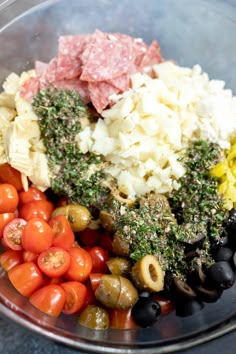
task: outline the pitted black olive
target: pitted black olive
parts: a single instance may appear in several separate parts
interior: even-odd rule
[[[207,282],[209,281],[209,284],[212,284],[212,286],[223,290],[231,287],[234,283],[235,279],[235,275],[229,263],[225,261],[219,261],[221,262],[217,262],[210,266],[206,273],[207,277],[206,283]]]
[[[185,282],[177,277],[174,277],[173,280],[172,289],[174,293],[177,297],[188,299],[192,299],[196,297],[197,296],[194,290]]]
[[[132,309],[132,316],[135,322],[141,327],[149,327],[153,325],[157,320],[159,316],[161,313],[161,308],[158,302],[153,299],[153,298],[149,296],[150,297],[140,297]]]
[[[225,261],[229,262],[232,258],[233,257],[233,253],[234,253],[232,249],[228,247],[220,247],[216,252],[214,255],[214,260],[217,262],[221,261]]]
[[[223,290],[221,289],[208,289],[206,288],[202,285],[198,285],[195,289],[196,292],[198,296],[198,299],[204,302],[209,303],[216,302],[221,296],[223,292]]]
[[[225,235],[221,237],[219,241],[218,246],[222,247],[226,247],[224,246],[228,245],[229,239],[227,235]]]
[[[233,256],[233,264],[236,268],[236,251]]]
[[[198,312],[202,310],[204,306],[203,302],[199,301],[195,299],[188,299],[190,300],[180,301],[176,301],[175,305],[176,315],[180,317],[185,317],[193,315]]]
[[[144,298],[142,297],[147,298],[151,296],[151,293],[147,291],[142,291],[139,295],[140,298]]]
[[[196,287],[194,286],[200,285],[205,283],[206,277],[205,273],[204,273],[201,265],[197,263],[196,262],[193,266],[193,268],[189,275],[188,280],[188,284],[192,287]]]

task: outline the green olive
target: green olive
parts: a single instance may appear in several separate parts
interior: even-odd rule
[[[89,305],[80,313],[79,318],[79,323],[84,326],[93,329],[100,330],[104,330],[108,328],[109,326],[109,316],[107,312],[104,308],[97,306],[93,305]]]
[[[68,205],[60,207],[57,208],[53,211],[52,216],[53,217],[57,215],[65,215],[65,216],[69,222],[73,231],[76,232],[82,231],[87,228],[89,224],[91,219],[91,215],[88,209],[85,207],[81,205],[75,205],[71,204],[73,205]]]
[[[112,232],[114,228],[114,221],[111,215],[107,211],[101,210],[100,213],[99,218],[102,225],[104,229],[110,232]]]
[[[119,257],[113,257],[115,258],[110,258],[106,263],[110,272],[114,275],[126,276],[129,275],[129,274],[131,270],[131,265],[128,259],[123,258]]]
[[[131,281],[121,276],[113,275],[103,275],[101,278],[100,283],[98,287],[95,292],[95,296],[98,301],[103,305],[109,308],[127,309],[133,306],[136,302],[138,298],[138,293]]]
[[[114,254],[120,256],[127,257],[129,256],[130,252],[129,244],[124,240],[118,231],[114,234],[114,236],[113,240],[112,245],[113,250],[112,248]]]

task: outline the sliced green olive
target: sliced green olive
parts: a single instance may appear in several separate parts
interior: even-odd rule
[[[106,212],[108,211],[101,210],[99,216],[100,221],[104,229],[110,232],[112,232],[114,228],[114,221],[110,213]]]
[[[114,234],[113,242],[112,243],[113,253],[118,256],[128,257],[130,253],[130,251],[129,244],[123,239],[118,231]]]
[[[113,257],[115,258],[110,258],[106,263],[110,272],[114,275],[117,275],[126,276],[130,273],[131,269],[131,265],[128,259],[127,259],[120,257]]]
[[[108,328],[109,328],[109,316],[107,312],[104,308],[97,306],[93,305],[89,305],[80,313],[79,318],[79,323],[84,326],[93,329],[100,330],[104,330]]]
[[[141,290],[147,290],[153,292],[158,292],[163,290],[164,288],[164,273],[159,263],[156,258],[152,255],[146,255],[141,259],[135,263],[135,264],[132,268],[131,273],[132,279],[135,285]]]
[[[87,228],[91,220],[91,215],[88,209],[85,207],[81,205],[75,205],[71,204],[73,205],[68,205],[56,208],[52,214],[52,218],[53,217],[57,215],[65,215],[70,224],[73,231],[76,232],[82,231]]]
[[[98,287],[95,292],[95,296],[98,301],[103,305],[109,308],[127,309],[133,306],[136,302],[138,298],[138,293],[131,281],[123,277],[115,275],[103,275],[101,278],[100,283]]]

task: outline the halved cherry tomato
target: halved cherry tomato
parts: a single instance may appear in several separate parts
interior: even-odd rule
[[[174,309],[174,305],[173,301],[162,296],[158,294],[154,294],[156,295],[153,295],[154,300],[158,302],[161,308],[161,315],[166,314],[173,311]]]
[[[65,249],[57,247],[51,247],[46,250],[40,254],[37,260],[37,263],[39,267],[43,273],[50,277],[59,277],[63,275],[68,269],[70,265],[70,255]]]
[[[6,183],[2,183],[4,184],[0,184],[0,214],[5,213],[14,213],[18,205],[19,200],[18,193],[16,189],[13,185]]]
[[[34,262],[26,262],[28,263],[23,263],[16,266],[9,270],[8,275],[9,278],[12,284],[16,289],[16,290],[24,296],[28,297],[29,296],[41,286],[43,282],[43,277],[42,273],[38,267]]]
[[[60,314],[64,306],[66,297],[64,289],[59,285],[55,284],[50,284],[43,287],[36,291],[30,296],[29,300],[31,304],[41,311],[49,315],[54,317],[58,317]]]
[[[46,200],[47,198],[45,194],[37,188],[32,186],[30,186],[27,191],[21,191],[19,194],[19,203],[20,205],[35,201],[42,200]]]
[[[101,236],[101,231],[98,230],[100,229],[94,229],[86,228],[86,229],[80,232],[79,234],[79,238],[83,245],[88,246],[94,246],[98,245],[99,240]]]
[[[104,273],[91,273],[89,277],[90,279],[91,285],[94,292],[95,292],[99,285],[100,284],[101,278],[103,274]]]
[[[80,247],[72,247],[72,248],[68,250],[71,259],[69,268],[65,274],[66,279],[71,280],[75,280],[81,282],[85,281],[89,276],[91,272],[92,268],[92,260],[90,255],[87,251]]]
[[[38,256],[38,254],[34,252],[28,251],[23,251],[23,261],[26,262],[31,262],[29,261],[35,262],[37,260]]]
[[[61,285],[65,292],[66,298],[63,310],[62,311],[66,314],[73,314],[79,311],[83,306],[85,302],[87,297],[88,291],[86,287],[83,283],[75,281],[70,281],[68,282],[62,283]]]
[[[130,308],[126,310],[118,309],[109,309],[109,313],[110,325],[111,328],[120,329],[131,329],[136,328],[138,327],[132,317],[131,308]]]
[[[23,249],[22,244],[22,235],[25,227],[27,223],[24,219],[20,218],[15,218],[6,225],[3,232],[3,238],[4,240],[6,245],[11,249],[16,250],[18,251]]]
[[[54,236],[54,233],[50,226],[49,226],[47,222],[40,218],[33,218],[28,221],[28,222],[24,228],[21,241],[22,241],[22,246],[24,250],[33,252],[34,253],[40,253],[46,250],[52,245],[52,241]]]
[[[0,214],[0,239],[3,235],[3,231],[6,225],[15,218],[15,214],[13,213],[2,213],[4,214]]]
[[[14,186],[17,190],[17,191],[21,191],[23,189],[23,185],[21,179],[21,173],[10,165],[11,164],[5,163],[1,165],[0,166],[0,183],[8,183]]]
[[[39,217],[47,221],[49,220],[54,208],[53,203],[47,200],[35,200],[37,201],[30,202],[22,205],[19,210],[19,217],[23,218],[28,221],[33,218],[38,217],[39,219]]]
[[[3,268],[4,270],[8,272],[9,270],[19,264],[23,263],[23,261],[22,252],[10,249],[8,250],[7,250],[0,255],[0,264]]]
[[[67,219],[64,215],[57,215],[49,220],[49,224],[54,232],[54,236],[52,244],[54,246],[61,247],[65,249],[67,249],[71,248],[75,240],[74,232],[72,230],[70,224]]]
[[[106,262],[108,261],[109,257],[108,252],[102,248],[98,246],[94,246],[88,251],[92,259],[92,272],[95,273],[108,273],[108,268]]]

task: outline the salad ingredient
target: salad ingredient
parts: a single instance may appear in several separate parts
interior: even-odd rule
[[[204,306],[204,303],[195,299],[190,299],[188,300],[184,300],[184,302],[180,300],[175,303],[175,307],[176,313],[177,316],[184,317],[191,316],[198,312],[202,310]]]
[[[0,184],[0,213],[14,213],[18,205],[19,199],[18,194],[16,188],[12,185],[8,183],[4,183]]]
[[[99,330],[104,330],[108,328],[109,326],[109,316],[107,310],[99,306],[95,305],[88,305],[80,314],[79,319],[79,323],[84,326],[92,329]]]
[[[223,292],[223,290],[221,289],[209,289],[202,285],[198,285],[195,289],[196,293],[197,293],[198,299],[204,302],[209,303],[216,302],[221,296]]]
[[[47,250],[50,246],[51,247],[54,235],[53,231],[46,221],[40,218],[33,218],[29,220],[25,226],[23,231],[21,240],[23,249],[34,253],[40,253]]]
[[[64,306],[66,297],[64,289],[59,285],[55,284],[50,284],[48,285],[43,287],[39,289],[32,294],[29,299],[30,303],[39,310],[46,314],[54,317],[58,317],[62,311]]]
[[[53,203],[47,200],[35,200],[37,201],[30,202],[22,205],[19,209],[19,216],[27,221],[28,221],[33,218],[41,218],[47,222],[50,218],[53,211],[54,207]]]
[[[22,236],[25,226],[27,223],[24,219],[20,218],[15,218],[7,224],[4,229],[3,234],[3,238],[5,242],[5,243],[10,249],[18,251],[16,250],[22,250]]]
[[[132,316],[132,309],[130,308],[126,310],[118,309],[109,309],[109,327],[111,328],[118,329],[122,329],[122,330],[126,329],[130,329],[137,328],[138,327]]]
[[[52,246],[56,247],[60,247],[66,249],[67,249],[71,248],[75,240],[75,237],[70,224],[66,217],[63,215],[59,215],[52,217],[48,222],[54,233],[53,241],[52,242]]]
[[[159,263],[155,257],[151,255],[146,255],[138,261],[136,262],[132,268],[131,273],[132,279],[137,288],[141,290],[146,290],[156,292],[162,291],[164,288],[164,274],[162,269]]]
[[[207,271],[207,277],[208,281],[214,285],[216,287],[220,289],[225,289],[229,288],[234,284],[235,280],[235,275],[232,268],[228,262],[224,261],[220,261],[215,263],[211,265]]]
[[[7,272],[14,267],[19,264],[23,263],[23,259],[22,254],[21,252],[10,249],[9,249],[0,254],[0,264],[6,272]]]
[[[0,214],[0,238],[4,237],[3,236],[3,232],[6,225],[15,218],[15,214],[13,213],[4,213]]]
[[[38,257],[38,254],[30,251],[27,251],[23,250],[23,261],[26,262],[36,262]]]
[[[131,264],[129,260],[125,258],[117,257],[111,257],[113,258],[109,258],[109,259],[106,263],[109,270],[111,274],[121,276],[127,277],[130,275],[131,271]]]
[[[173,278],[172,288],[171,290],[173,291],[174,295],[183,299],[183,298],[190,299],[196,298],[196,296],[197,296],[195,292],[186,282],[176,277]]]
[[[130,280],[121,276],[111,275],[102,275],[99,285],[95,292],[95,296],[98,301],[105,306],[109,308],[126,309],[134,305],[138,298],[138,293],[136,289],[133,285]]]
[[[34,262],[27,262],[15,266],[8,271],[8,276],[10,281],[17,291],[23,295],[24,296],[28,297],[34,292],[42,286],[43,282],[43,277],[42,273],[38,267]]]
[[[20,205],[39,200],[46,200],[46,195],[41,191],[37,188],[32,186],[30,186],[27,191],[23,190],[19,193],[19,203]]]
[[[81,282],[83,282],[88,279],[92,269],[92,260],[90,254],[84,249],[80,247],[73,247],[68,250],[68,252],[70,256],[70,264],[68,269],[64,276],[65,276],[65,278],[69,280],[73,280]]]
[[[77,313],[84,306],[88,292],[86,286],[82,283],[75,281],[69,281],[60,284],[63,289],[64,289],[66,298],[64,306],[62,311],[66,314],[70,314]]]
[[[159,317],[161,313],[161,308],[159,304],[150,296],[148,297],[140,297],[132,309],[132,315],[136,323],[141,327],[147,327],[151,326],[156,322]]]
[[[75,204],[70,204],[68,205],[62,206],[57,208],[53,211],[52,216],[53,217],[60,215],[64,215],[67,219],[73,231],[76,232],[83,231],[89,224],[91,219],[91,215],[88,209],[85,207],[81,205]]]
[[[99,246],[94,246],[88,250],[89,255],[90,254],[92,261],[92,273],[102,273],[104,274],[108,272],[108,268],[106,262],[108,261],[109,257],[109,256],[108,252],[101,247]]]
[[[10,184],[15,187],[17,191],[21,191],[23,188],[23,186],[21,178],[21,173],[10,165],[10,164],[6,162],[2,164],[0,164],[0,183],[6,183]]]
[[[64,249],[59,247],[49,247],[44,251],[39,254],[37,261],[37,263],[41,271],[49,277],[59,277],[66,273],[70,265],[70,256],[68,252]]]
[[[234,253],[232,249],[228,247],[221,247],[215,252],[214,256],[214,260],[217,262],[221,261],[225,261],[230,262],[232,259]]]

